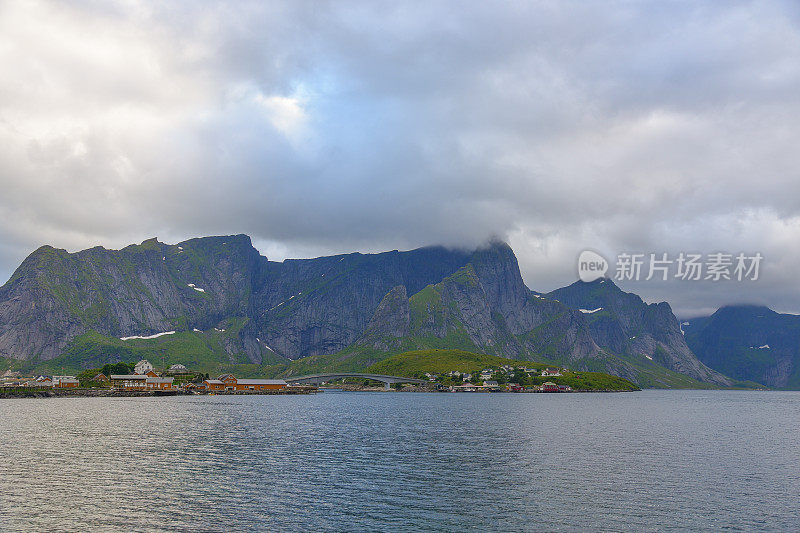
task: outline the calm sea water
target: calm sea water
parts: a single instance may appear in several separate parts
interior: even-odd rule
[[[800,393],[706,391],[648,391],[622,394],[443,394],[326,392],[310,396],[273,396],[0,400],[0,531],[170,530],[231,531],[339,531],[420,530],[430,531],[629,530],[800,530]]]

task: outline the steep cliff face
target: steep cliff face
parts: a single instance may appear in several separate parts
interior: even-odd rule
[[[512,354],[520,351],[501,317],[496,316],[471,262],[437,284],[427,287],[413,296],[410,301],[411,315],[410,335],[424,345],[451,345],[461,348],[478,348],[485,352],[493,354]]]
[[[762,306],[731,306],[721,308],[711,316],[687,321],[683,326],[689,346],[706,365],[737,379],[754,381],[771,387],[800,389],[800,316],[781,314]]]
[[[702,381],[725,385],[733,384],[728,378],[702,364],[692,352],[685,340],[678,322],[668,303],[646,304],[635,294],[622,292],[610,279],[599,279],[589,283],[580,281],[552,292],[548,296],[582,312],[587,319],[592,338],[602,347],[612,353],[653,361],[669,369]]]
[[[194,239],[171,247],[153,239],[118,251],[95,248],[72,254],[45,245],[29,256],[0,290],[0,353],[19,359],[51,359],[60,354],[72,339],[90,330],[117,337],[151,334],[190,327],[205,329],[228,317],[246,315],[253,281],[261,265],[261,259],[246,236]]]
[[[369,346],[381,351],[389,351],[396,348],[403,340],[409,336],[410,322],[410,307],[406,287],[401,285],[393,288],[381,301],[358,342],[362,346]]]
[[[282,263],[269,263],[264,281],[254,299],[254,327],[258,332],[258,336],[282,355],[293,358],[336,352],[350,345],[363,334],[378,305],[392,288],[402,286],[409,292],[416,291],[453,273],[467,261],[469,254],[458,250],[449,250],[439,246],[403,252],[394,251],[376,254],[352,254],[303,260],[288,260]]]
[[[469,258],[469,253],[437,247],[369,255],[357,254],[270,263],[253,248],[249,237],[240,235],[194,239],[170,246],[153,239],[117,251],[98,248],[72,253],[44,246],[27,258],[0,292],[0,355],[20,359],[51,359],[62,353],[72,340],[91,330],[112,337],[146,336],[169,331],[205,330],[218,326],[225,318],[240,317],[246,322],[237,339],[226,339],[226,352],[245,353],[252,362],[260,362],[267,353],[293,358],[338,351],[354,342],[363,333],[379,302],[392,287],[402,285],[417,290],[456,271]]]
[[[523,283],[515,256],[506,243],[493,243],[474,253],[467,264],[438,283],[430,285],[409,297],[407,306],[397,301],[402,292],[395,289],[385,298],[372,322],[392,326],[388,328],[370,327],[367,334],[357,341],[358,345],[388,351],[430,348],[456,348],[501,356],[536,360],[547,359],[580,364],[582,359],[594,359],[602,366],[606,356],[591,338],[586,321],[581,314],[557,302],[545,300],[533,294]],[[394,315],[387,316],[388,308],[394,309]],[[396,333],[401,330],[406,332],[401,336]]]

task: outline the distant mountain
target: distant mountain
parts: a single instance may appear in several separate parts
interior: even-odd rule
[[[579,281],[569,286],[554,291],[547,295],[573,308],[579,309],[587,319],[592,337],[598,345],[612,353],[640,362],[652,362],[674,371],[702,381],[726,385],[733,384],[728,378],[700,362],[686,343],[679,323],[668,303],[646,304],[636,294],[623,292],[611,279],[601,278],[589,283]]]
[[[770,387],[800,389],[800,316],[778,313],[764,306],[729,306],[721,308],[711,316],[684,321],[683,327],[688,345],[705,364],[736,379],[754,381]]]
[[[522,280],[515,255],[507,244],[495,241],[472,252],[435,247],[370,254],[357,253],[274,263],[258,253],[245,235],[196,238],[172,246],[152,239],[116,251],[98,247],[74,253],[45,246],[32,253],[0,290],[0,357],[23,362],[30,368],[46,363],[49,367],[75,368],[147,356],[166,363],[189,363],[199,369],[232,364],[269,365],[290,363],[288,372],[334,368],[362,369],[393,354],[416,349],[454,348],[504,357],[561,363],[577,370],[605,371],[650,386],[696,386],[703,382],[725,385],[731,382],[698,362],[684,344],[669,305],[646,306],[636,295],[626,295],[609,282],[607,292],[574,285],[545,296],[531,291]],[[584,313],[578,310],[590,306],[603,307],[607,312]]]

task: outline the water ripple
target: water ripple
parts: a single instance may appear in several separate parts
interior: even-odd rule
[[[529,395],[325,393],[314,396],[270,396],[5,400],[0,403],[0,531],[85,530],[168,531],[294,530],[523,531],[542,529],[550,531],[795,530],[800,522],[800,393],[679,391],[628,394]]]

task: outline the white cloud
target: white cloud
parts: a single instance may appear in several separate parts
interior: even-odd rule
[[[261,94],[256,95],[256,101],[263,109],[268,119],[276,129],[284,133],[289,137],[296,140],[302,133],[307,119],[306,114],[298,99],[289,97],[277,96],[270,96],[268,97]]]
[[[141,0],[102,3],[8,2],[0,5],[0,176],[0,275],[7,276],[28,252],[43,243],[74,249],[100,244],[115,247],[156,235],[169,242],[196,235],[247,232],[272,257],[413,247],[433,243],[473,245],[495,234],[511,239],[529,286],[545,291],[575,279],[574,260],[584,247],[612,255],[629,248],[647,252],[759,248],[765,256],[764,279],[756,289],[635,286],[648,299],[666,298],[686,313],[734,300],[758,298],[800,312],[800,291],[791,280],[800,263],[792,244],[800,238],[797,140],[800,136],[800,17],[794,2],[699,2],[690,4],[591,2],[574,5],[547,1],[499,6],[477,3],[454,12],[450,2],[407,3],[250,2],[161,3]]]

